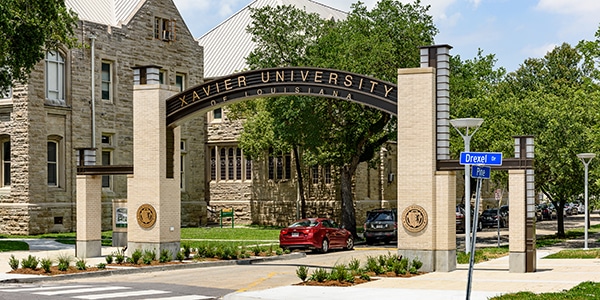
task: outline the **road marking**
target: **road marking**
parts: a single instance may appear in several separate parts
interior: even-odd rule
[[[216,299],[216,297],[207,296],[197,295],[186,295],[184,296],[178,296],[159,298],[148,298],[143,300],[201,300]]]
[[[103,291],[113,290],[132,289],[128,287],[116,286],[107,286],[109,287],[104,286],[106,287],[84,288],[73,289],[67,290],[54,291],[40,292],[36,292],[32,294],[51,296],[52,295],[76,294],[81,293],[85,293]]]
[[[168,291],[156,290],[143,290],[139,291],[124,292],[116,293],[103,294],[91,295],[86,295],[73,297],[73,298],[82,299],[102,299],[113,298],[128,297],[139,296],[152,295],[170,293],[172,293]]]
[[[235,292],[244,292],[253,287],[272,277],[278,273],[274,272],[270,272],[266,277],[262,278],[259,279],[251,283],[245,288],[240,289]]]
[[[26,288],[22,288],[4,289],[0,289],[0,292],[28,292],[35,291],[48,290],[65,289],[65,287],[63,286],[47,286],[49,287],[44,287]],[[90,287],[87,285],[77,285],[73,286],[68,286],[68,288],[79,288]]]

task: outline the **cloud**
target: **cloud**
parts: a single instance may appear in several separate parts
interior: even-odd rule
[[[536,9],[552,13],[567,15],[575,15],[583,17],[597,17],[600,12],[600,1],[596,0],[580,0],[576,1],[570,0],[539,0]]]
[[[523,54],[527,57],[532,57],[539,58],[543,57],[550,51],[559,45],[552,43],[548,43],[543,45],[538,46],[534,46],[528,45],[523,48],[522,47],[521,53]]]

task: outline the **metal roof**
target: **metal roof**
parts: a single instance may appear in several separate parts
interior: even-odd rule
[[[66,6],[74,11],[78,14],[79,19],[96,23],[114,26],[119,26],[122,24],[126,24],[135,13],[147,0],[65,0]]]
[[[202,36],[197,39],[199,44],[204,47],[204,66],[205,78],[211,78],[223,76],[244,70],[247,66],[245,59],[255,46],[251,39],[251,35],[246,30],[247,26],[252,22],[249,7],[255,8],[259,8],[267,6],[278,6],[291,5],[297,8],[303,9],[309,13],[316,13],[325,19],[344,20],[348,13],[311,0],[256,0],[245,7]]]

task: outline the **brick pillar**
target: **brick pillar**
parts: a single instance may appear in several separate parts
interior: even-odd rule
[[[128,177],[128,254],[137,249],[156,251],[157,256],[164,250],[169,250],[174,258],[180,247],[180,235],[181,213],[179,164],[180,146],[179,148],[180,134],[179,127],[172,129],[166,128],[166,99],[179,91],[174,87],[155,84],[153,85],[134,85],[133,99],[134,173]]]
[[[435,68],[416,68],[414,69],[400,69],[398,77],[398,120],[403,120],[398,125],[398,207],[399,218],[398,231],[398,254],[411,259],[417,257],[423,262],[422,270],[428,272],[434,271],[435,265],[433,249],[435,245],[435,226],[430,222],[437,218],[434,210],[435,188],[435,100]],[[421,231],[413,232],[405,224],[407,209],[420,207],[425,210],[426,225]]]
[[[77,232],[76,239],[76,256],[82,258],[96,257],[101,256],[101,175],[77,175],[76,182],[77,190],[76,197],[77,201],[76,210],[77,215],[76,228]]]

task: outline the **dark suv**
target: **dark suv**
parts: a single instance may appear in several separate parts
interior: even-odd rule
[[[367,212],[366,222],[364,225],[364,235],[367,244],[371,245],[377,241],[383,241],[384,243],[388,243],[392,241],[397,241],[397,209],[377,209]]]

